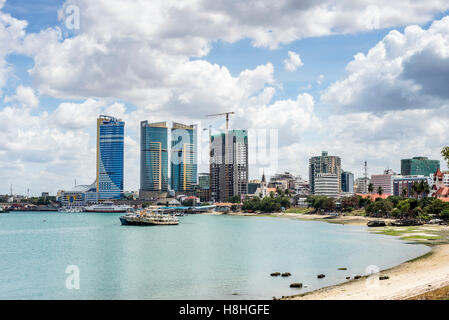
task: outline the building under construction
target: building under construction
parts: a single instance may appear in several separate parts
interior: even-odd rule
[[[219,202],[226,202],[232,197],[247,194],[248,190],[248,135],[247,130],[230,130],[227,134],[223,133],[217,135],[211,136],[210,187],[212,201]]]

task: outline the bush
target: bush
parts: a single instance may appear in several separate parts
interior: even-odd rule
[[[447,207],[442,211],[441,211],[440,215],[439,215],[441,219],[448,220],[449,220],[449,207]]]

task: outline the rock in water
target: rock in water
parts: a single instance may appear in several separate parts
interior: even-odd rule
[[[323,278],[326,276],[324,274],[320,274],[316,277],[319,279]]]
[[[289,286],[292,288],[302,288],[303,286],[303,284],[301,283],[293,283]]]
[[[284,277],[290,277],[291,275],[291,273],[287,272],[284,273],[283,272],[281,276]]]
[[[281,275],[281,273],[279,272],[275,272],[270,274],[272,277],[276,277]]]
[[[367,224],[368,227],[382,227],[386,226],[386,223],[382,220],[372,220],[374,221],[369,221]]]
[[[341,267],[343,268],[338,268],[338,270],[343,270],[341,271],[346,270],[348,269],[345,267]]]

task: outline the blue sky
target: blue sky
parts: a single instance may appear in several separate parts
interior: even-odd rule
[[[308,178],[307,159],[325,150],[342,157],[344,169],[362,175],[364,159],[368,161],[371,173],[380,173],[389,166],[398,172],[401,158],[421,155],[441,160],[442,168],[447,168],[439,152],[446,143],[444,126],[424,124],[443,120],[440,115],[447,114],[448,102],[445,93],[428,90],[429,83],[445,83],[448,60],[443,39],[447,36],[449,3],[437,0],[426,6],[406,1],[373,3],[361,8],[356,1],[346,0],[344,5],[326,0],[304,5],[286,0],[273,7],[268,1],[264,7],[227,1],[194,0],[189,7],[173,1],[136,2],[97,1],[95,5],[87,0],[47,1],[1,0],[0,15],[12,15],[12,22],[0,24],[0,89],[0,115],[3,119],[4,142],[0,146],[0,178],[5,182],[0,187],[0,193],[7,193],[12,182],[22,194],[28,188],[35,193],[47,190],[53,192],[71,185],[74,179],[89,184],[95,174],[95,116],[107,112],[127,120],[126,190],[138,190],[139,147],[138,124],[141,119],[194,122],[206,127],[211,123],[217,131],[223,124],[221,120],[205,120],[205,114],[236,110],[231,126],[238,128],[277,130],[279,159],[277,168],[267,168],[259,162],[250,169],[250,178],[258,178],[261,172],[290,171]],[[57,13],[68,5],[75,5],[80,11],[80,31],[67,30],[65,13],[59,20]],[[300,59],[301,64],[288,71],[285,66],[290,54]],[[439,74],[425,67],[432,56]],[[199,171],[208,167],[203,163]],[[48,177],[43,184],[41,176]]]

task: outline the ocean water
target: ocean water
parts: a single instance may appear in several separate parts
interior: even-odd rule
[[[120,226],[119,214],[71,213],[11,213],[0,215],[0,299],[266,299],[305,292],[345,281],[346,276],[364,275],[369,265],[385,269],[426,253],[431,249],[423,245],[410,244],[389,236],[373,234],[363,227],[286,219],[282,218],[193,215],[181,217],[179,226],[144,227]],[[75,266],[79,272],[79,289],[68,289],[65,282],[72,274],[65,273],[68,266]],[[290,278],[270,277],[270,272],[291,272]],[[289,289],[291,282],[303,282],[305,289]],[[316,279],[319,273],[327,275],[324,279]],[[346,267],[348,271],[338,271],[339,267]]]

